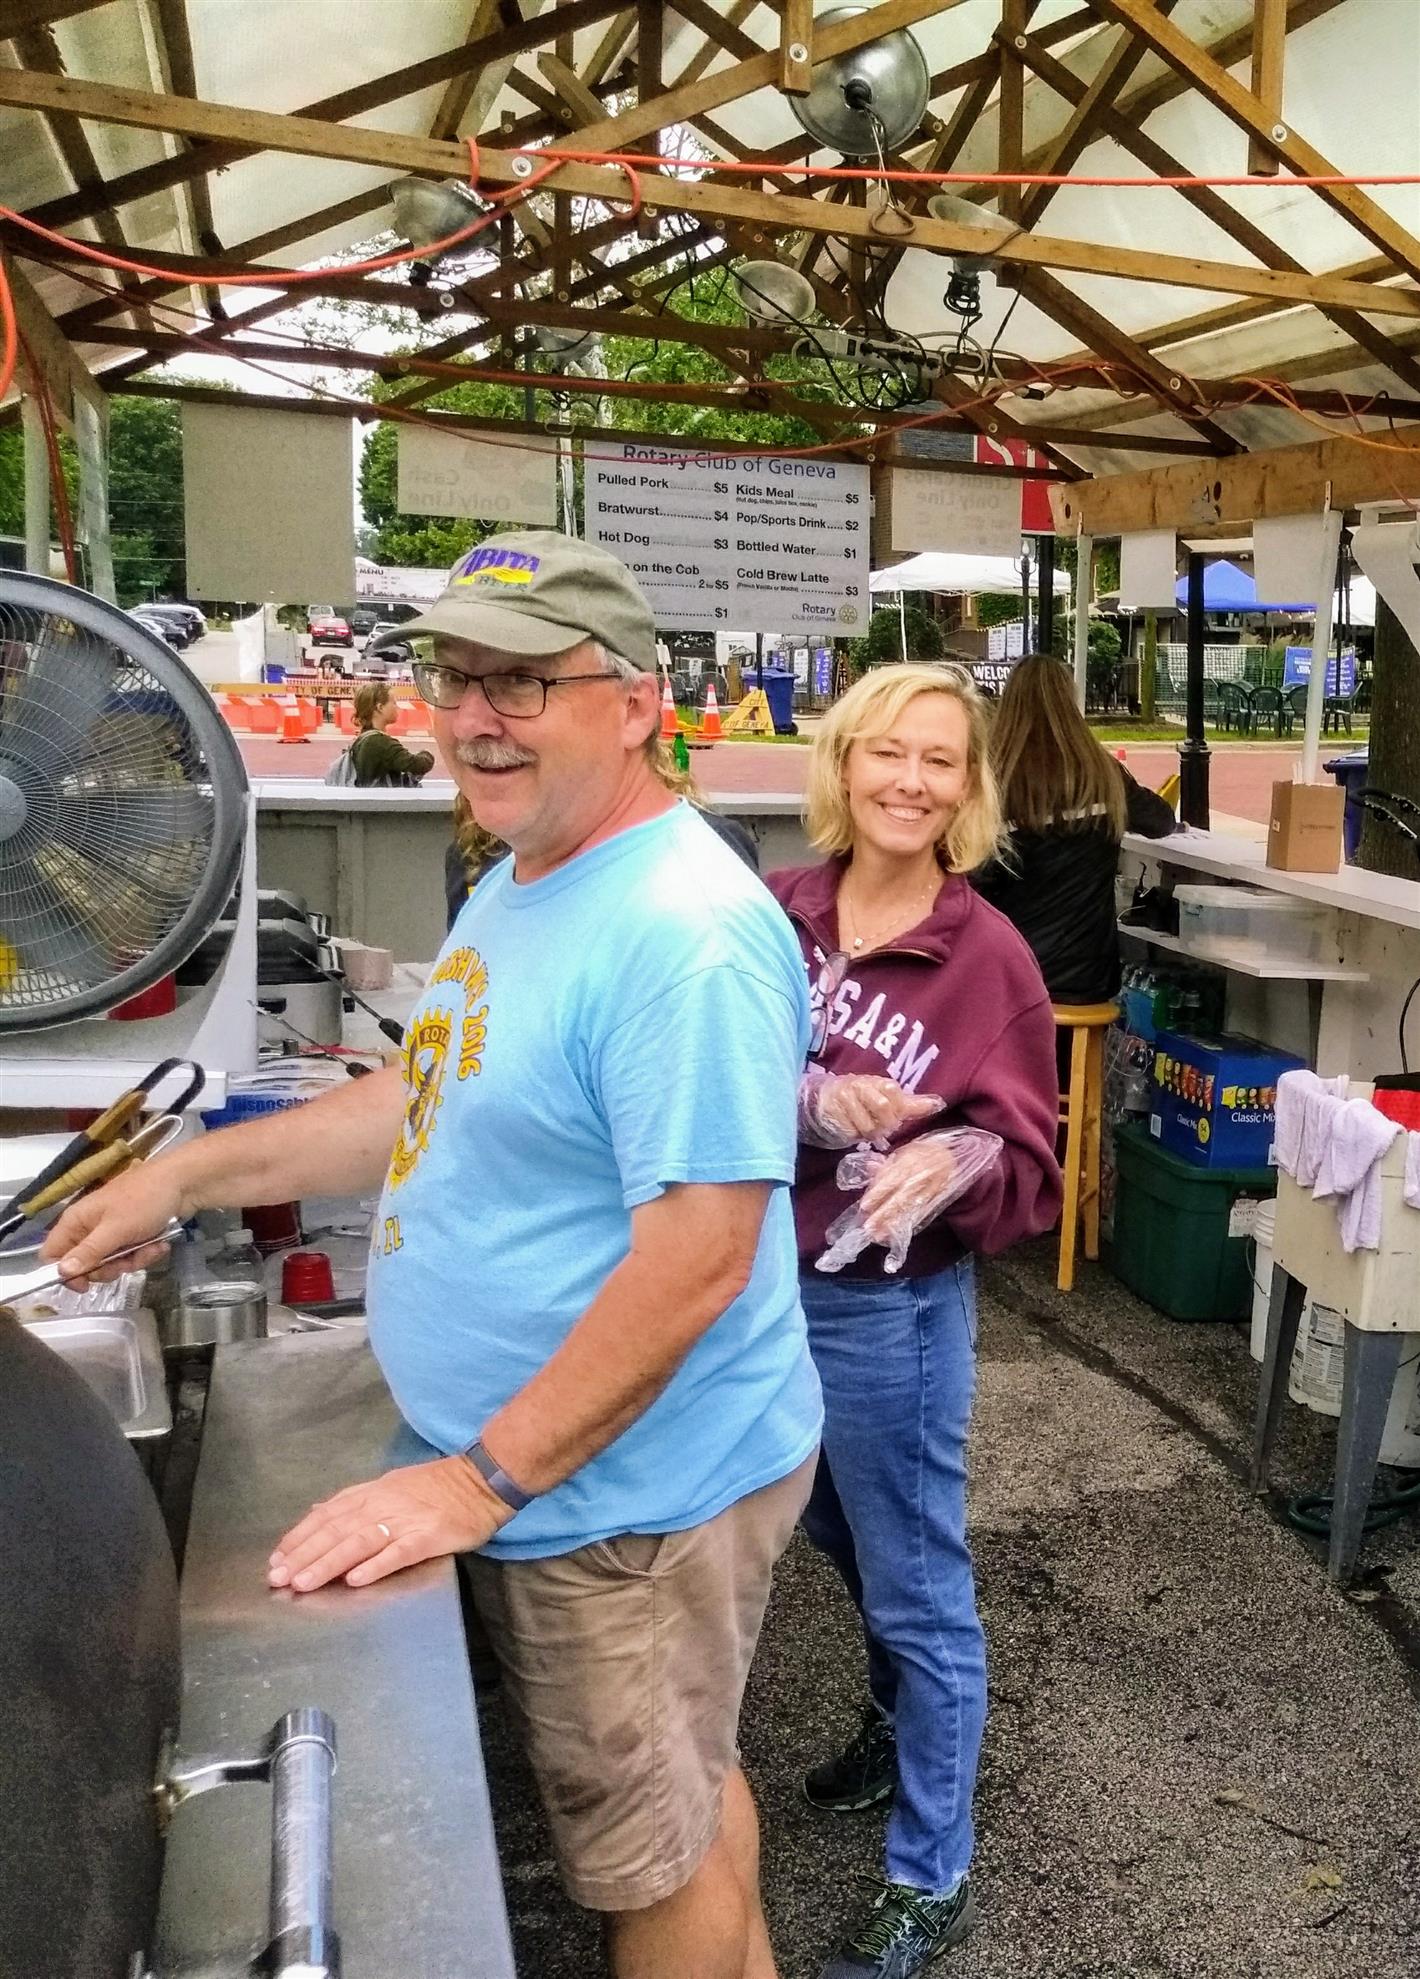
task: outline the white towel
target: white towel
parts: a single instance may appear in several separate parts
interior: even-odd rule
[[[1379,1249],[1381,1229],[1380,1161],[1402,1129],[1363,1098],[1339,1102],[1333,1099],[1328,1102],[1333,1111],[1321,1169],[1313,1194],[1318,1199],[1336,1195],[1343,1247],[1348,1254],[1360,1248]]]
[[[1312,1074],[1306,1074],[1310,1082],[1303,1090],[1300,1112],[1300,1128],[1294,1175],[1301,1186],[1312,1187],[1318,1183],[1337,1113],[1349,1088],[1349,1081],[1345,1075],[1332,1079],[1321,1079]]]
[[[1404,1199],[1410,1207],[1420,1209],[1420,1132],[1411,1131],[1407,1138],[1407,1153],[1404,1186]]]

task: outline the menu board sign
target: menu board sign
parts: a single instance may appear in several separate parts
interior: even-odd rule
[[[816,633],[820,638],[860,633],[869,615],[869,468],[810,456],[700,452],[629,443],[612,448],[600,443],[585,459],[586,539],[612,551],[632,569],[649,598],[657,625],[683,628]]]

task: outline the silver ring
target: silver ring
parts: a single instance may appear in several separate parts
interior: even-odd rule
[[[392,1534],[388,1525],[382,1522],[379,1522],[376,1529],[381,1533],[387,1542],[392,1540]]]

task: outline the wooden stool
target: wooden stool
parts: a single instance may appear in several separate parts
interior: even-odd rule
[[[1083,1223],[1084,1256],[1091,1260],[1099,1258],[1100,1164],[1103,1085],[1103,1043],[1105,1031],[1119,1016],[1119,1005],[1112,1002],[1079,1006],[1052,1005],[1057,1031],[1069,1030],[1071,1034],[1069,1085],[1060,1096],[1060,1121],[1067,1131],[1063,1161],[1064,1201],[1061,1219],[1057,1287],[1064,1292],[1073,1289],[1077,1237]]]

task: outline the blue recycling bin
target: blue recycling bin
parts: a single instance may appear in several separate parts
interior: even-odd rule
[[[1346,792],[1343,826],[1345,858],[1352,860],[1359,848],[1364,822],[1364,809],[1359,796],[1368,783],[1368,750],[1358,750],[1329,760],[1322,766]]]
[[[765,666],[762,670],[762,684],[765,691],[774,728],[777,734],[791,734],[796,732],[793,716],[793,701],[795,678],[792,670]],[[761,671],[757,666],[753,672],[754,684],[759,685],[761,681]]]

